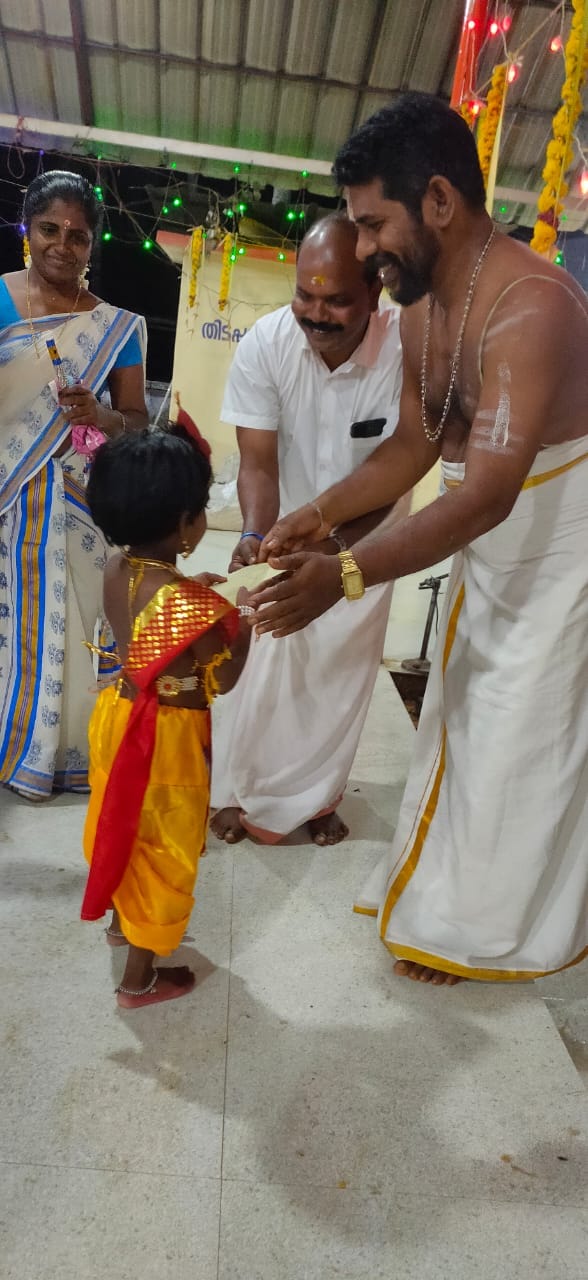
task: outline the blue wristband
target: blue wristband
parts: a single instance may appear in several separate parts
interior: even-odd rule
[[[241,536],[240,541],[241,541],[248,537],[252,537],[256,539],[261,543],[264,539],[264,535],[260,535],[260,534],[254,531],[244,531]]]

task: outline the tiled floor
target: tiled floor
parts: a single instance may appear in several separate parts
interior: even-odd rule
[[[438,991],[395,979],[371,920],[351,915],[352,896],[391,836],[413,740],[413,729],[383,670],[343,808],[353,837],[335,849],[320,850],[300,838],[272,850],[245,842],[233,850],[213,840],[201,867],[196,910],[181,955],[198,970],[198,990],[184,1001],[129,1013],[117,1011],[112,992],[122,966],[121,955],[108,949],[99,926],[82,925],[77,919],[86,870],[79,850],[85,803],[69,797],[38,810],[5,793],[0,794],[3,967],[1,992],[0,1271],[3,1280],[376,1280],[581,1280],[588,1272],[587,1096],[536,983],[505,990],[475,983]],[[578,1037],[586,1026],[585,969],[542,984],[553,1007]]]

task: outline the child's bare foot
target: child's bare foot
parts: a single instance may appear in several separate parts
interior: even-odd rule
[[[188,994],[193,990],[195,983],[195,974],[186,966],[159,968],[153,971],[153,978],[146,988],[133,989],[121,986],[116,990],[118,1006],[126,1009],[139,1008],[178,998]]]
[[[214,834],[219,838],[230,844],[240,842],[248,834],[241,821],[241,811],[236,807],[228,807],[218,811],[211,820],[210,826]]]
[[[329,846],[338,843],[346,838],[349,834],[349,829],[336,812],[334,812],[309,820],[308,825],[313,842],[320,846]]]

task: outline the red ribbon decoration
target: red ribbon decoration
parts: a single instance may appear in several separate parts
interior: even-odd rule
[[[464,18],[450,104],[452,108],[458,110],[462,103],[475,96],[478,58],[487,33],[489,0],[465,0]]]
[[[183,428],[191,438],[209,463],[211,456],[211,448],[208,442],[202,435],[194,421],[183,408],[180,408],[177,419],[177,424]]]

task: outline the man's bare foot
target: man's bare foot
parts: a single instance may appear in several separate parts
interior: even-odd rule
[[[394,965],[394,971],[397,975],[407,977],[412,980],[437,986],[445,985],[454,986],[462,981],[462,977],[416,963],[398,959]]]
[[[309,830],[314,843],[320,846],[331,846],[345,839],[349,834],[349,829],[335,811],[326,815],[312,819],[308,823]]]
[[[153,971],[156,978],[153,986],[142,994],[138,994],[131,988],[117,989],[117,1002],[120,1007],[127,1009],[138,1008],[178,998],[188,994],[193,990],[195,983],[195,974],[186,966],[159,968]]]
[[[247,836],[247,832],[241,821],[241,811],[236,807],[227,807],[218,811],[211,820],[210,825],[214,834],[219,838],[230,844],[237,843]]]

